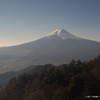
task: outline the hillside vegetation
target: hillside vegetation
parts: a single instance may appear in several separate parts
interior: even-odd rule
[[[100,54],[98,57],[93,60],[87,63],[83,63],[79,60],[77,61],[73,60],[68,64],[64,64],[63,67],[53,67],[45,70],[39,73],[34,72],[30,71],[32,72],[29,74],[25,74],[27,73],[22,74],[17,77],[12,78],[5,87],[1,88],[0,93],[0,100],[85,100],[87,96],[100,96]],[[90,97],[89,100],[91,100],[94,98]]]
[[[49,68],[56,67],[56,66],[50,64],[47,64],[43,65],[32,65],[28,67],[18,71],[11,71],[1,74],[0,75],[0,86],[4,86],[6,83],[7,85],[7,83],[11,78],[16,77],[23,73],[29,73],[29,74],[34,72],[38,72],[38,73],[43,71],[44,70]]]

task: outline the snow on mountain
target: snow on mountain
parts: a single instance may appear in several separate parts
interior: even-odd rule
[[[63,40],[68,38],[73,39],[83,39],[81,38],[76,36],[70,33],[63,29],[58,29],[53,32],[45,36],[45,40],[48,39],[59,39],[57,38],[62,39],[63,39]]]

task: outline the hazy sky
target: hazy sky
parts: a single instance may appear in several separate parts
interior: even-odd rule
[[[21,44],[23,43],[32,41],[45,36],[46,35],[59,28],[62,28],[75,35],[81,37],[88,39],[95,40],[100,42],[100,0],[0,0],[0,46],[7,46]]]

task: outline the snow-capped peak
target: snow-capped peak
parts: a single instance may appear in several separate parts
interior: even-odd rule
[[[63,29],[58,29],[53,32],[49,34],[45,37],[46,39],[53,38],[51,39],[55,38],[68,39],[66,38],[77,39],[81,39],[81,38],[74,35],[70,33]]]

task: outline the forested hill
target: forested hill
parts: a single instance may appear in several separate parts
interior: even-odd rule
[[[64,64],[63,67],[56,67],[50,68],[45,70],[40,73],[23,74],[17,77],[12,78],[5,87],[1,88],[0,93],[0,100],[85,100],[85,99],[87,100],[87,96],[91,96],[89,100],[95,100],[91,97],[94,96],[100,96],[100,77],[99,73],[100,65],[100,56],[98,56],[98,57],[91,61],[87,63],[82,63],[80,60],[76,61],[72,60],[69,64]]]
[[[11,78],[16,77],[23,73],[29,73],[38,72],[38,73],[43,71],[44,70],[49,68],[56,67],[56,66],[50,64],[47,64],[43,65],[32,65],[28,67],[18,71],[12,71],[1,74],[0,75],[0,86],[4,86],[6,83],[7,85],[7,83]]]
[[[93,60],[91,62],[94,67],[91,71],[93,75],[94,75],[96,79],[100,81],[100,55]]]

